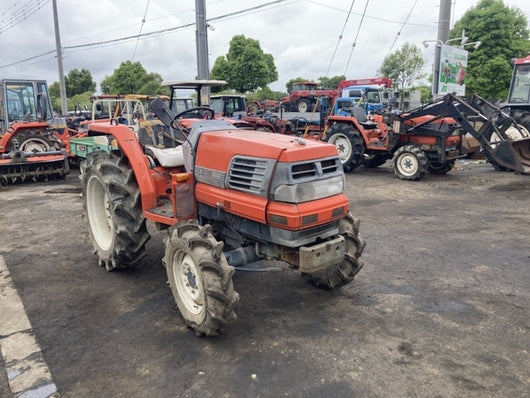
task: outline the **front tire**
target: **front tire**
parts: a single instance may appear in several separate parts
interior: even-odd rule
[[[129,268],[138,263],[146,254],[145,246],[150,237],[146,225],[146,220],[142,214],[139,189],[132,170],[128,165],[125,158],[114,154],[101,152],[89,154],[86,160],[82,162],[81,178],[84,213],[90,239],[99,263],[109,271],[119,268]]]
[[[384,164],[388,159],[389,158],[385,155],[377,155],[379,154],[371,155],[366,155],[365,153],[364,157],[363,164],[366,168],[376,168]]]
[[[364,160],[364,147],[363,140],[360,134],[353,126],[342,123],[336,123],[330,127],[329,131],[326,134],[325,141],[336,146],[343,168],[345,172],[351,172],[356,168],[363,164]]]
[[[316,286],[328,288],[338,288],[346,285],[353,281],[354,277],[360,270],[364,264],[360,257],[367,243],[361,237],[359,231],[360,221],[354,219],[350,211],[344,218],[339,221],[339,234],[345,238],[345,255],[344,260],[341,264],[308,275]]]
[[[309,106],[308,102],[304,100],[300,100],[297,104],[297,106],[298,112],[303,113],[307,112],[309,108]]]
[[[429,172],[433,174],[444,175],[448,173],[454,166],[455,162],[454,160],[450,160],[443,163],[435,162],[429,162],[428,164],[428,168]]]
[[[200,226],[194,221],[177,225],[170,233],[170,237],[165,240],[166,249],[163,261],[165,265],[170,286],[178,308],[187,324],[193,329],[197,335],[206,335],[210,336],[219,334],[224,326],[233,322],[237,319],[234,309],[239,300],[239,295],[234,289],[232,279],[234,268],[229,266],[223,252],[223,243],[216,240],[210,232],[210,225]]]
[[[400,179],[414,181],[421,179],[426,175],[428,169],[426,156],[424,152],[415,146],[411,145],[405,145],[396,150],[393,157],[394,171],[395,175]]]

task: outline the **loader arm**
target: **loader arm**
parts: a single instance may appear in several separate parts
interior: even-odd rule
[[[463,131],[470,134],[480,143],[482,150],[488,161],[498,164],[508,169],[530,175],[530,137],[518,140],[511,140],[506,132],[510,127],[522,131],[513,118],[491,103],[476,94],[471,95],[465,99],[461,99],[452,94],[448,94],[438,100],[405,114],[398,116],[401,122],[400,131],[409,131],[427,123],[443,117],[449,117],[459,124]],[[431,114],[432,119],[418,124],[414,124],[414,119]]]

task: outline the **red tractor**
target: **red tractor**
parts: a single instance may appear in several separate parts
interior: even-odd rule
[[[306,81],[307,82],[296,82],[292,84],[288,97],[285,97],[280,100],[280,107],[287,111],[297,111],[303,113],[308,111],[312,111],[322,97],[328,97],[333,99],[339,96],[339,91],[336,89],[324,89],[318,87],[318,83]]]
[[[61,118],[54,118],[53,115],[46,82],[38,80],[21,80],[3,79],[0,84],[0,184],[6,184],[29,179],[33,180],[52,177],[63,177],[69,173],[69,164],[66,149],[68,145],[69,135],[65,120]]]
[[[236,319],[235,308],[239,298],[232,281],[233,271],[259,259],[280,259],[298,269],[315,284],[327,288],[336,288],[350,283],[363,264],[360,257],[365,245],[359,233],[359,222],[350,213],[348,200],[344,193],[344,174],[335,146],[314,140],[238,128],[224,120],[213,120],[215,112],[205,107],[198,107],[176,115],[161,99],[150,104],[161,123],[145,125],[138,130],[138,137],[126,126],[113,123],[91,123],[88,128],[88,135],[109,137],[116,145],[113,150],[90,153],[81,166],[84,211],[88,232],[100,265],[109,270],[134,266],[145,256],[148,238],[147,221],[167,231],[163,261],[176,303],[185,321],[199,335],[217,335],[223,327]]]
[[[530,142],[528,138],[516,141],[512,140],[513,135],[526,136],[522,128],[515,120],[495,106],[477,95],[472,95],[465,99],[461,99],[449,93],[443,98],[404,114],[395,114],[391,113],[367,116],[362,109],[347,103],[335,113],[328,117],[323,140],[336,145],[345,171],[352,171],[362,165],[369,167],[377,167],[392,158],[395,176],[405,180],[418,180],[424,177],[428,171],[435,174],[445,174],[451,170],[457,159],[465,156],[462,151],[462,136],[468,133],[478,141],[487,160],[496,168],[518,171],[522,173],[530,173]]]

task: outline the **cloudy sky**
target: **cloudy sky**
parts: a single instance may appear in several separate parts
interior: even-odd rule
[[[349,78],[363,78],[375,76],[385,56],[409,42],[421,48],[426,64],[431,65],[434,55],[433,47],[424,48],[421,41],[437,39],[439,8],[440,0],[353,0],[330,0],[206,0],[206,16],[211,27],[208,31],[210,69],[217,57],[226,54],[232,37],[241,34],[258,40],[264,52],[273,54],[280,79],[271,85],[272,90],[285,91],[285,83],[290,79],[299,76],[316,80],[321,76],[332,76],[344,74]],[[195,32],[195,0],[101,0],[79,1],[57,0],[64,69],[65,75],[72,69],[88,69],[97,83],[116,69],[125,60],[141,63],[148,72],[158,73],[166,80],[179,80],[192,79],[197,75]],[[0,18],[0,78],[46,79],[50,84],[58,79],[52,0],[3,0]],[[451,27],[468,9],[477,4],[479,0],[453,0],[451,10]],[[503,0],[506,5],[520,8],[530,21],[530,2],[526,0]]]

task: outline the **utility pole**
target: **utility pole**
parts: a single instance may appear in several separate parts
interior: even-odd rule
[[[196,47],[198,71],[198,79],[203,80],[208,80],[210,75],[209,74],[208,49],[207,26],[205,0],[195,0],[196,12]],[[200,102],[202,105],[209,104],[210,87],[202,87]]]
[[[65,86],[64,78],[62,50],[60,37],[57,8],[57,4],[56,0],[52,0],[53,8],[54,23],[56,44],[56,49],[58,65],[59,81],[60,90],[61,106],[61,116],[66,116],[68,111],[67,110],[67,102]]]
[[[438,25],[438,31],[437,44],[435,47],[435,56],[434,63],[433,82],[432,89],[433,97],[435,100],[438,96],[438,89],[440,74],[440,69],[441,47],[438,43],[446,43],[449,38],[450,19],[451,9],[451,0],[440,0],[440,5]]]

